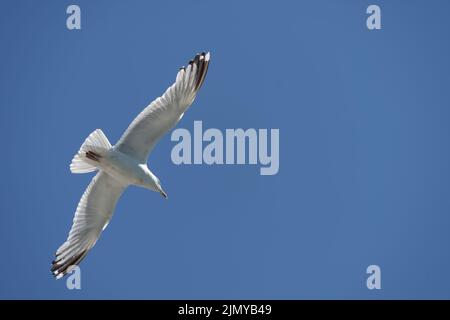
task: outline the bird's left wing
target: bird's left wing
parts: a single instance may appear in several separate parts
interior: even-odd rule
[[[134,157],[143,163],[147,161],[148,155],[160,138],[180,120],[184,113],[194,100],[197,92],[200,88],[204,81],[208,68],[210,57],[209,53],[196,54],[194,59],[190,61],[188,67],[180,69],[177,75],[175,83],[167,89],[163,95],[155,100],[138,115],[130,125],[118,142],[115,147],[117,150]]]
[[[105,172],[100,171],[93,179],[85,191],[78,205],[70,232],[68,238],[59,248],[56,253],[56,257],[52,264],[51,270],[54,276],[58,279],[62,277],[69,271],[68,268],[72,265],[78,265],[88,252],[95,244],[101,233],[106,227],[112,216],[115,206],[125,187]]]

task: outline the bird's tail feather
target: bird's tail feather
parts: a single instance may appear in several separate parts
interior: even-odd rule
[[[98,169],[98,164],[99,164],[104,153],[110,149],[111,145],[104,133],[99,129],[97,129],[88,136],[80,148],[78,152],[74,157],[70,165],[70,169],[72,173],[86,173],[94,171]]]

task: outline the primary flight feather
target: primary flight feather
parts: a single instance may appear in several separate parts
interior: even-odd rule
[[[165,133],[176,125],[195,98],[197,93],[204,81],[208,69],[210,58],[210,53],[202,53],[196,55],[187,67],[182,67],[178,72],[175,83],[170,86],[161,97],[157,98],[138,115],[129,126],[116,145],[112,146],[102,131],[98,129],[90,134],[72,160],[70,167],[72,173],[86,173],[99,170],[86,189],[79,202],[68,238],[57,250],[53,261],[51,271],[58,280],[70,271],[69,267],[80,263],[94,245],[111,219],[116,203],[125,189],[130,185],[137,185],[160,193],[167,198],[160,181],[147,167],[147,159],[154,146]]]

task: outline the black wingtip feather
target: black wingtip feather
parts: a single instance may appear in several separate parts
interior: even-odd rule
[[[54,277],[58,277],[61,273],[64,277],[68,272],[68,270],[70,266],[77,265],[83,260],[86,255],[88,251],[89,250],[84,250],[73,256],[65,262],[63,264],[59,264],[56,262],[52,262],[52,267],[50,270],[52,273]]]
[[[209,59],[207,62],[206,59],[206,54],[207,53],[203,52],[202,53],[197,55],[195,59],[197,66],[197,82],[195,87],[195,91],[198,91],[201,87],[203,83],[207,73],[209,64]],[[204,57],[201,60],[200,57]]]

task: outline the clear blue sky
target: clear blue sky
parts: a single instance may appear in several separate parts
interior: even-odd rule
[[[449,1],[172,1],[21,1],[2,1],[0,15],[0,131],[2,135],[0,225],[0,298],[356,298],[450,298],[450,126],[450,54]],[[129,188],[122,197],[110,225],[82,264],[82,290],[68,291],[64,281],[54,281],[49,270],[54,251],[66,239],[77,203],[92,176],[70,174],[69,161],[90,132],[100,127],[114,144],[137,113],[171,84],[179,67],[203,49],[211,51],[212,59],[207,79],[194,104],[178,126],[192,130],[194,120],[202,120],[204,128],[280,128],[280,170],[277,176],[259,176],[259,166],[173,165],[169,154],[175,143],[166,135],[148,161],[165,186],[169,200],[143,189]],[[82,9],[82,31],[68,31],[65,25],[67,5],[77,3]],[[382,31],[366,30],[366,7],[375,3],[382,9]],[[366,268],[375,263],[382,269],[382,289],[370,291],[366,288]]]

